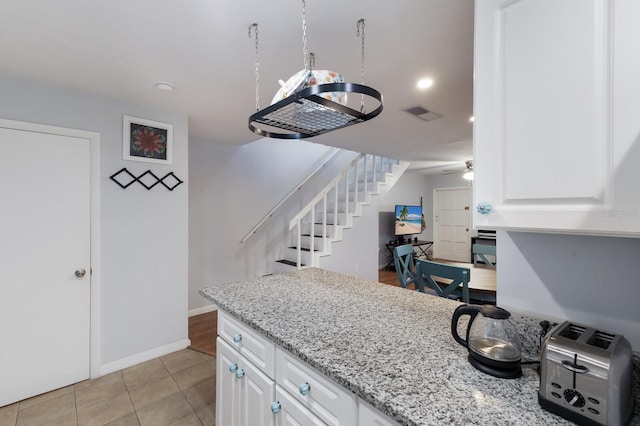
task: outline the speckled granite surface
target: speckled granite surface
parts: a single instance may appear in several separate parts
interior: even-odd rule
[[[574,424],[540,408],[537,401],[539,379],[534,366],[523,366],[523,377],[513,380],[497,379],[480,372],[467,363],[467,351],[451,338],[450,325],[452,313],[459,303],[449,300],[318,269],[306,269],[289,274],[273,275],[250,281],[221,284],[202,289],[200,293],[224,310],[299,357],[403,425],[559,425]],[[518,323],[519,330],[525,334],[523,359],[534,356],[537,349],[538,329],[534,324]],[[640,425],[640,404],[636,403],[633,425]],[[639,361],[636,357],[636,400],[640,396],[637,390]]]

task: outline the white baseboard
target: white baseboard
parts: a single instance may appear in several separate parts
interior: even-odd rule
[[[185,339],[170,344],[159,347],[121,359],[110,363],[104,364],[100,367],[100,376],[124,369],[143,362],[157,358],[188,347],[191,343],[189,339]]]
[[[216,305],[215,306],[214,304],[206,306],[189,310],[188,315],[190,317],[197,315],[198,315],[215,311],[218,309]]]

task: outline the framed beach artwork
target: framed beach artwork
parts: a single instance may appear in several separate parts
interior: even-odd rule
[[[123,159],[127,160],[154,163],[164,164],[168,165],[172,164],[173,139],[173,125],[124,115],[123,122]]]

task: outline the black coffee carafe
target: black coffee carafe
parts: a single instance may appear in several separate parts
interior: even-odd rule
[[[451,325],[451,331],[454,338],[457,342],[468,349],[469,353],[468,360],[474,367],[483,372],[499,378],[516,378],[521,376],[522,370],[520,365],[521,359],[521,349],[520,338],[515,325],[510,319],[511,314],[504,309],[491,305],[464,305],[459,306],[454,312]],[[457,331],[460,318],[466,314],[470,317],[466,332],[466,339],[461,338]]]

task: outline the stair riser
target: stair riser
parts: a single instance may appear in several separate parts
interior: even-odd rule
[[[297,262],[297,250],[292,248],[284,248],[282,252],[281,258],[293,262]],[[302,264],[309,266],[313,264],[311,260],[312,256],[310,252],[301,251],[301,260]]]
[[[314,251],[325,252],[324,239],[321,237],[314,237]],[[301,247],[308,249],[312,248],[311,247],[311,237],[307,236],[301,236]],[[295,240],[292,244],[292,247],[296,245]],[[327,240],[327,244],[331,244],[328,238]]]
[[[322,205],[316,206],[316,222],[322,221]],[[327,203],[327,213],[335,213],[335,203]],[[338,212],[345,212],[345,208],[346,204],[343,200],[338,203]],[[349,201],[349,212],[352,213],[356,211],[356,203],[353,201]],[[360,197],[359,200],[363,200]]]
[[[322,236],[323,234],[323,225],[321,224],[316,224],[313,228],[314,232],[312,233],[316,236]],[[327,225],[327,237],[331,238],[335,238],[334,231],[334,226],[332,225]],[[302,224],[303,234],[311,234],[311,225],[309,224]]]
[[[338,225],[343,225],[347,224],[347,214],[343,213],[337,213],[327,212],[326,217],[327,215],[327,222],[333,224],[333,223],[337,223]],[[337,222],[336,221],[337,218]]]
[[[364,174],[360,169],[358,176],[358,181],[359,185],[363,185],[366,179],[368,186],[373,185],[373,182],[378,182],[384,179],[384,176],[389,172],[383,171],[385,172],[376,171],[374,180],[374,173],[368,172],[365,180]],[[349,178],[350,184],[353,184],[353,173]]]
[[[367,193],[375,192],[376,187],[372,186],[367,188],[367,192],[364,191],[363,187],[358,187],[357,198],[356,197],[355,188],[350,188],[349,193],[349,202],[351,203],[357,200],[357,201],[362,202],[366,201]],[[331,193],[327,200],[327,208],[332,208],[335,204],[335,198]],[[345,198],[344,191],[339,191],[338,200],[338,205],[343,206],[345,201],[344,200]],[[316,205],[316,209],[322,209],[323,203],[321,202]]]
[[[394,165],[398,164],[397,160],[383,159],[382,162],[383,166],[385,169],[389,169]],[[368,169],[371,170],[373,166],[373,158],[371,157],[367,157],[366,161]],[[380,168],[380,158],[376,158],[375,165],[376,169]],[[362,167],[362,161],[358,166]]]
[[[368,182],[367,185],[366,191],[369,192],[375,192],[376,189],[379,182]],[[365,192],[364,189],[364,183],[360,182],[359,184],[358,182],[358,193],[361,194]],[[354,183],[350,183],[349,187],[349,191],[350,193],[354,193],[356,189]],[[342,190],[341,193],[343,192]]]
[[[335,218],[336,216],[338,221],[337,224],[339,225],[343,225],[347,224],[346,219],[347,221],[347,214],[343,213],[339,213],[327,212],[326,216],[327,226],[328,228],[335,223]],[[322,225],[322,216],[318,213],[315,218],[315,223]],[[303,223],[308,223],[311,219],[311,215],[307,215],[307,217],[303,218]],[[350,214],[354,214],[351,211]]]
[[[371,203],[371,195],[380,193],[385,194],[399,177],[391,175],[399,169],[401,174],[408,164],[386,159],[381,162],[381,158],[377,157],[374,166],[373,155],[366,155],[367,170],[366,177],[364,171],[364,160],[358,164],[357,170],[351,169],[347,172],[348,178],[340,180],[337,188],[330,190],[326,198],[326,213],[322,211],[324,203],[320,203],[315,206],[314,218],[315,224],[310,224],[312,214],[308,214],[302,219],[300,229],[294,229],[292,246],[297,244],[298,238],[294,233],[301,232],[300,243],[301,247],[309,250],[300,250],[302,268],[318,266],[320,257],[331,254],[331,242],[342,240],[344,230],[352,226],[352,216],[361,214],[365,205]],[[297,264],[298,249],[290,247],[282,249],[280,258]],[[295,270],[295,266],[280,264],[278,271]],[[340,200],[336,208],[336,191]],[[343,196],[345,189],[349,191],[348,197]],[[327,239],[322,238],[322,233],[326,231]],[[326,225],[322,225],[323,217],[326,217]],[[310,251],[312,240],[314,252]],[[347,209],[346,197],[349,201]],[[356,185],[358,190],[356,195]]]
[[[295,271],[297,268],[294,266],[292,266],[277,262],[276,261],[273,269],[273,273],[277,274],[281,273],[285,273]]]

